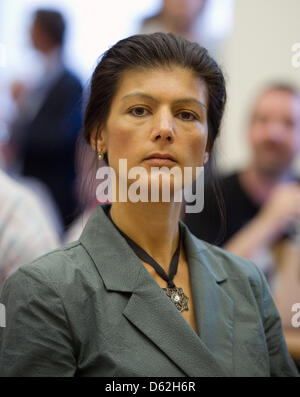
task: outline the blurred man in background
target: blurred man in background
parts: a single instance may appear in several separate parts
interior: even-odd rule
[[[181,35],[191,40],[201,41],[201,37],[198,37],[199,32],[197,22],[204,10],[207,0],[164,0],[161,9],[157,14],[145,19],[142,24],[141,33],[166,32],[173,32]]]
[[[210,0],[162,0],[162,6],[158,13],[143,20],[141,26],[139,33],[147,33],[162,32],[166,33],[170,32],[182,35],[188,39],[196,42],[208,49],[211,55],[218,61],[224,63],[226,56],[226,52],[225,37],[220,38],[214,37],[211,30],[208,29],[207,24],[208,9],[210,5]]]
[[[248,134],[253,156],[251,162],[247,168],[221,179],[220,183],[225,205],[225,232],[218,242],[224,248],[238,255],[252,260],[262,267],[267,276],[272,269],[273,257],[270,252],[271,247],[276,243],[286,238],[290,239],[295,232],[297,223],[300,218],[300,186],[292,169],[293,163],[300,151],[300,95],[296,89],[287,85],[274,85],[263,91],[256,101],[251,117]],[[206,184],[205,193],[204,210],[197,214],[186,214],[185,220],[191,231],[198,237],[211,243],[217,243],[222,222],[220,214],[215,211],[216,205],[216,195],[210,182]]]
[[[11,142],[23,176],[36,178],[47,186],[58,208],[65,227],[74,219],[77,203],[74,184],[75,180],[75,145],[82,121],[81,112],[81,103],[82,87],[78,78],[65,67],[63,60],[63,49],[66,25],[63,17],[59,12],[52,10],[37,10],[34,15],[31,30],[31,38],[33,46],[42,56],[44,65],[43,74],[33,89],[26,89],[23,83],[17,82],[12,85],[12,94],[18,106],[18,115],[11,128]]]

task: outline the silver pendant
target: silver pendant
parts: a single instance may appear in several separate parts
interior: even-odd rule
[[[177,309],[181,312],[185,310],[189,310],[188,307],[188,302],[189,298],[185,295],[182,288],[172,287],[174,288],[163,288],[166,294],[171,300],[175,305]]]

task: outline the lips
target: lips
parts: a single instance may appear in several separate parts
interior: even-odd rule
[[[167,153],[154,153],[146,157],[145,160],[147,164],[154,167],[161,167],[165,166],[169,167],[173,167],[176,162],[176,161],[174,158],[174,157]]]
[[[175,162],[176,162],[176,161],[173,156],[169,155],[171,154],[163,153],[154,153],[152,154],[148,156],[147,156],[145,160],[157,159],[168,160]]]

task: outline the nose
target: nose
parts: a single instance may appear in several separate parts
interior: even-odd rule
[[[153,118],[153,127],[151,136],[152,140],[156,141],[160,140],[162,141],[166,141],[172,143],[174,140],[174,122],[172,113],[169,110],[165,109],[157,113],[156,117]]]

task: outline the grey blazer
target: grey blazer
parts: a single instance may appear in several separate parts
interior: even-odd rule
[[[6,328],[0,328],[0,375],[5,376],[153,376],[179,377],[190,376],[299,376],[295,366],[287,351],[281,328],[281,321],[264,277],[255,265],[198,239],[191,234],[185,225],[181,225],[190,272],[194,305],[199,335],[197,335],[155,281],[104,213],[110,206],[99,206],[91,216],[79,240],[47,254],[33,262],[18,269],[5,283],[0,300],[6,307]]]

